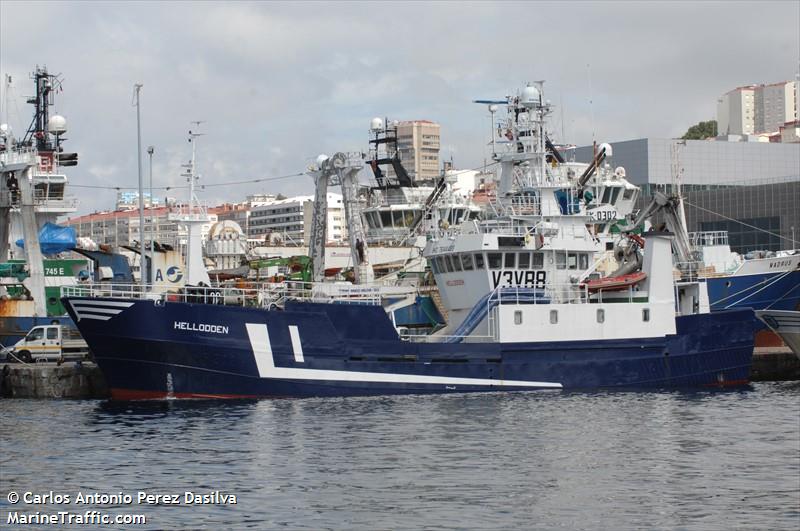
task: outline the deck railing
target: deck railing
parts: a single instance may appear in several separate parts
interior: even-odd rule
[[[287,281],[280,283],[239,282],[234,285],[202,286],[189,286],[173,291],[151,291],[139,284],[134,283],[126,284],[90,283],[71,286],[61,286],[61,297],[73,297],[137,299],[153,300],[159,303],[181,302],[190,303],[267,308],[283,307],[289,301],[378,305],[381,301],[380,287],[361,286],[349,284],[300,282]]]

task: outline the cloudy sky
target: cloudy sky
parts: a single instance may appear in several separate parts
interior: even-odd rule
[[[155,145],[154,186],[181,185],[180,164],[191,156],[186,134],[193,120],[205,120],[198,164],[205,183],[212,184],[301,173],[319,153],[366,150],[370,118],[437,120],[442,126],[442,156],[461,168],[478,167],[487,155],[489,120],[485,107],[470,103],[473,98],[502,97],[533,80],[546,79],[546,96],[558,107],[552,127],[555,139],[577,144],[625,139],[679,136],[695,122],[714,118],[716,97],[738,85],[795,79],[800,63],[800,1],[764,2],[600,2],[444,3],[118,2],[20,2],[0,0],[0,73],[13,76],[8,109],[2,92],[2,117],[19,133],[29,125],[31,109],[24,100],[34,92],[28,75],[38,63],[63,76],[63,92],[57,96],[56,111],[68,118],[68,151],[79,151],[80,165],[68,171],[74,185],[136,187],[136,111],[131,105],[133,83],[141,82],[143,145]],[[248,193],[311,193],[310,177],[297,177],[269,182],[208,188],[202,197],[209,203],[243,200]],[[112,207],[115,191],[75,187],[83,213]]]

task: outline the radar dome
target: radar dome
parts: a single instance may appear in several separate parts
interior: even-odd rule
[[[490,104],[488,108],[491,113],[495,113],[498,109],[498,106],[494,104]]]
[[[371,120],[370,125],[370,130],[374,132],[382,130],[384,127],[384,122],[382,118],[376,117]]]
[[[605,150],[606,157],[611,157],[613,153],[613,150],[611,145],[607,143],[601,143],[598,148],[598,153],[603,152],[601,151]]]
[[[316,164],[320,169],[323,165],[329,158],[326,154],[320,154],[316,159]]]
[[[48,131],[51,133],[56,135],[65,133],[67,131],[66,124],[66,120],[63,116],[57,115],[53,115],[48,122]]]
[[[8,124],[4,123],[0,125],[0,137],[6,138],[10,131],[10,128]]]
[[[529,85],[524,88],[520,99],[520,103],[526,107],[532,107],[538,104],[540,96],[539,90],[535,87]]]

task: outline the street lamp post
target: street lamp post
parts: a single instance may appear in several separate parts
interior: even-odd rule
[[[142,165],[141,142],[140,105],[140,91],[143,86],[140,82],[134,85],[134,104],[136,108],[137,122],[137,157],[138,179],[139,209],[139,236],[140,266],[140,283],[146,287],[145,271],[147,270],[145,256],[144,231],[144,205],[143,188]]]
[[[156,231],[155,226],[153,198],[153,165],[152,167],[153,162],[154,146],[151,145],[146,149],[149,157],[149,190],[151,222],[150,239],[150,251],[149,255],[150,265],[148,279],[151,289],[154,281],[153,275],[154,253],[154,240]]]

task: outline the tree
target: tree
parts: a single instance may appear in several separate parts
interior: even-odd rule
[[[687,131],[681,138],[685,140],[700,140],[712,137],[716,137],[718,133],[717,127],[717,123],[714,119],[710,121],[700,122],[695,125],[690,127]]]

